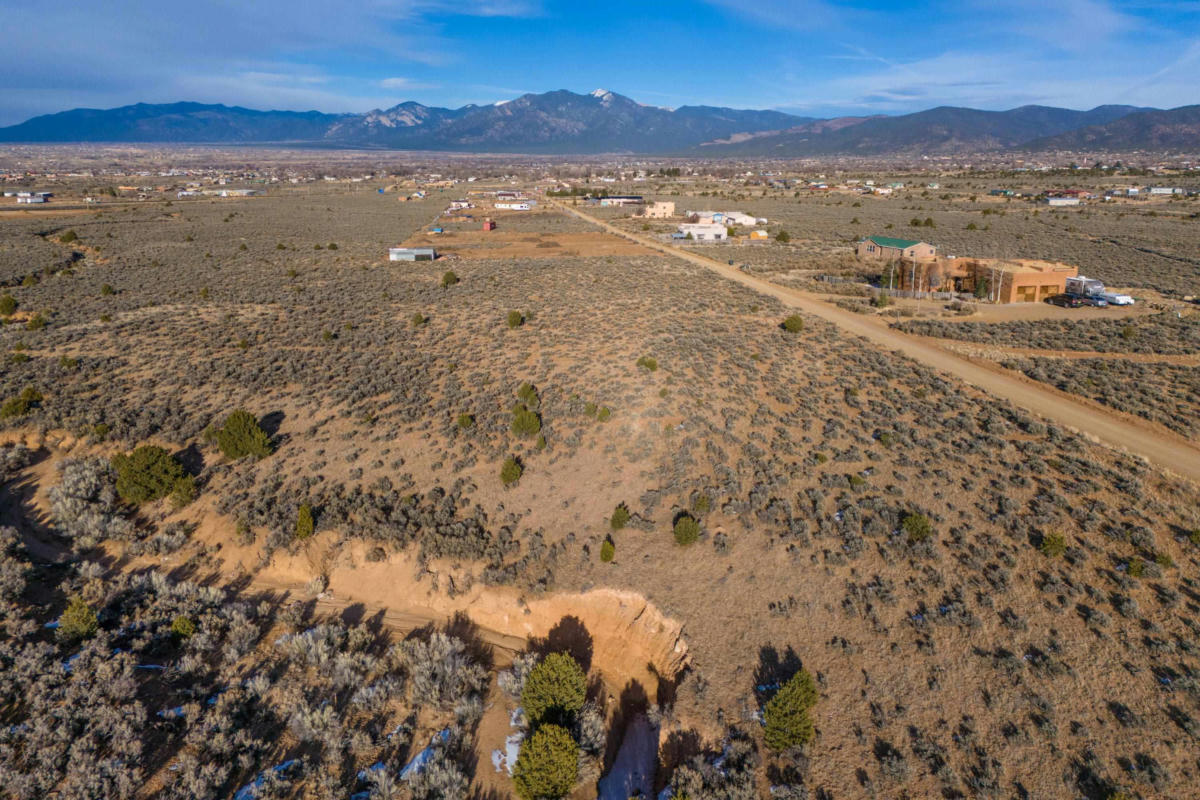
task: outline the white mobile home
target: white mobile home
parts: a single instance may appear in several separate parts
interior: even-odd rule
[[[527,211],[531,210],[531,205],[527,202],[496,202],[494,205],[495,209],[522,211]]]
[[[723,241],[727,239],[728,232],[725,226],[720,224],[686,223],[679,226],[679,233],[685,238],[689,235],[696,241]]]

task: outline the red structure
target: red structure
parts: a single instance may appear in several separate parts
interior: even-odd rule
[[[493,231],[496,227],[496,223],[490,219],[483,220],[482,231]]]

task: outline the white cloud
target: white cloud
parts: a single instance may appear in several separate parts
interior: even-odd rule
[[[975,0],[971,4],[980,24],[988,30],[1011,33],[1056,49],[1080,52],[1102,48],[1114,38],[1127,35],[1143,25],[1138,18],[1124,13],[1108,0],[1006,0],[999,2],[992,0]]]
[[[943,104],[988,109],[1007,109],[1030,103],[1083,109],[1114,102],[1163,107],[1173,107],[1196,102],[1196,85],[1188,65],[1200,57],[1200,44],[1195,52],[1188,50],[1172,56],[1170,65],[1157,69],[1157,80],[1146,80],[1159,66],[1158,61],[1142,62],[1142,70],[1135,75],[1124,60],[1104,57],[1066,59],[1035,51],[986,53],[952,51],[913,61],[895,63],[818,82],[796,80],[793,96],[774,105],[792,110],[838,108],[853,113],[905,113]]]
[[[0,26],[7,34],[0,58],[0,125],[18,122],[30,116],[78,106],[109,107],[128,103],[186,100],[251,104],[277,108],[297,98],[307,98],[323,110],[370,107],[378,99],[389,101],[378,84],[352,74],[368,62],[378,69],[405,65],[444,66],[458,59],[457,46],[437,21],[446,14],[485,16],[532,16],[542,12],[537,0],[486,0],[476,3],[441,0],[375,0],[350,4],[280,0],[109,0],[103,3],[79,3],[75,0],[45,0],[35,5],[0,0]],[[314,60],[324,64],[348,64],[344,73],[323,75],[307,65]],[[227,97],[201,91],[218,85],[229,89]],[[416,80],[404,90],[417,90],[422,85]]]
[[[438,88],[438,84],[425,82],[403,77],[390,77],[378,81],[381,88],[392,90],[406,90],[410,91],[415,90]]]

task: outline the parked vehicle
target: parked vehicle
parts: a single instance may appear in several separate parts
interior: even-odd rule
[[[1078,308],[1084,305],[1083,301],[1078,296],[1066,294],[1058,294],[1047,298],[1045,302],[1067,308]]]
[[[1105,292],[1100,295],[1111,305],[1118,306],[1132,305],[1136,302],[1133,297],[1129,295],[1110,292]]]
[[[1080,301],[1082,305],[1097,307],[1108,307],[1108,301],[1098,294],[1074,294],[1068,293]]]

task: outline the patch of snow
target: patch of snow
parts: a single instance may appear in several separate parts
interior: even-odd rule
[[[432,738],[431,744],[416,755],[403,769],[400,774],[401,780],[407,780],[420,774],[433,757],[435,747],[439,742],[444,743],[448,741],[450,736],[450,729],[446,728]]]

